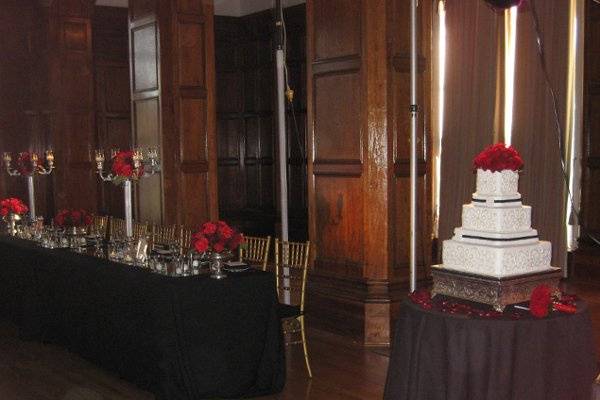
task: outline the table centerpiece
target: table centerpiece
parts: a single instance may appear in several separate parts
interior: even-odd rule
[[[240,244],[244,242],[244,238],[242,234],[229,226],[225,221],[210,221],[204,223],[197,232],[192,235],[192,249],[198,253],[205,254],[210,260],[211,279],[222,279],[227,276],[222,269],[224,262],[232,258],[233,252]]]
[[[5,222],[7,223],[7,231],[11,236],[15,236],[17,232],[16,223],[21,220],[22,215],[28,212],[28,208],[20,199],[16,198],[6,198],[0,202],[0,214]]]

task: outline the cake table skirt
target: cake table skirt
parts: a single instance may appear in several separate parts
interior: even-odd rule
[[[517,320],[493,319],[477,319],[430,310],[424,310],[409,301],[404,301],[396,326],[386,385],[384,399],[391,400],[590,400],[592,384],[597,372],[597,367],[592,327],[587,307],[583,302],[579,304],[578,312],[573,315],[555,313],[545,319],[535,319],[529,318]]]

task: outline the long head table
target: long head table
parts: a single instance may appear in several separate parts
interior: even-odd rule
[[[147,390],[153,391],[158,399],[239,398],[279,392],[285,383],[285,367],[282,335],[276,307],[277,301],[272,274],[256,271],[232,274],[221,282],[204,276],[184,277],[170,277],[151,273],[145,270],[63,250],[52,250],[41,248],[30,242],[8,237],[0,237],[0,312],[18,325],[23,338],[59,344]]]

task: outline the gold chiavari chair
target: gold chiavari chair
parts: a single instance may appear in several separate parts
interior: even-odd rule
[[[147,222],[143,223],[137,222],[133,222],[133,237],[136,239],[144,238],[149,235],[148,234],[148,224]]]
[[[244,236],[245,243],[239,247],[239,262],[246,262],[253,265],[260,265],[263,271],[266,271],[267,264],[268,260],[271,236],[267,236],[266,238],[260,237]]]
[[[279,315],[282,320],[282,326],[287,345],[302,344],[305,362],[309,377],[313,378],[309,361],[305,329],[304,307],[310,244],[310,242],[288,242],[275,239],[275,267],[277,292],[279,299]],[[289,304],[281,303],[289,295]],[[299,333],[301,339],[296,339]]]
[[[116,240],[124,238],[126,235],[126,231],[125,220],[120,218],[112,217],[109,218],[110,222],[109,227],[110,232],[109,236],[110,240]]]
[[[108,216],[102,216],[94,215],[92,221],[92,230],[97,233],[103,238],[106,238],[108,226],[108,222],[109,218]]]
[[[152,242],[152,249],[154,249],[156,245],[163,246],[169,246],[176,243],[176,226],[165,226],[153,224],[152,228],[151,240]]]
[[[180,250],[182,255],[186,254],[191,247],[191,243],[192,231],[189,229],[182,227],[181,227],[179,231],[178,237],[177,239]]]

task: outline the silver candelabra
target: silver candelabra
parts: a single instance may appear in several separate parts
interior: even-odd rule
[[[143,178],[148,177],[160,172],[160,163],[157,148],[152,147],[145,149],[137,148],[131,151],[131,165],[132,169],[130,175],[121,175],[111,167],[111,172],[105,173],[104,168],[105,158],[103,150],[99,149],[95,151],[95,159],[97,172],[102,181],[111,181],[117,184],[123,183],[124,193],[126,234],[129,239],[133,236],[132,199],[132,182]],[[117,155],[121,154],[118,149],[111,149],[111,159],[114,164]]]
[[[28,178],[27,179],[30,216],[30,221],[36,221],[36,216],[34,178],[35,175],[47,175],[51,174],[54,168],[54,155],[52,150],[47,150],[45,153],[45,166],[44,164],[44,160],[40,160],[36,153],[29,153],[23,152],[18,155],[16,168],[13,164],[13,159],[11,153],[5,152],[3,156],[5,166],[7,173],[11,176],[20,176]]]

